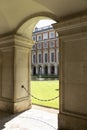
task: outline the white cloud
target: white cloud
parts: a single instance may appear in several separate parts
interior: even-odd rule
[[[56,21],[52,20],[41,20],[36,24],[36,28],[37,26],[38,28],[50,25],[54,23],[56,23]]]

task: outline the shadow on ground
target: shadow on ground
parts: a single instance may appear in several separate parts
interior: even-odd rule
[[[16,114],[8,113],[9,112],[0,111],[0,130],[4,130],[5,126],[5,124],[11,120],[19,115],[21,113]]]

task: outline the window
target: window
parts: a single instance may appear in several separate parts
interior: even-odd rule
[[[49,62],[48,61],[48,56],[46,52],[45,54],[45,63]]]
[[[36,41],[36,36],[34,36],[32,37],[33,41]]]
[[[48,48],[48,43],[46,42],[43,43],[43,48]]]
[[[39,63],[43,62],[42,61],[42,57],[40,53],[39,55]]]
[[[33,63],[36,63],[36,57],[37,56],[33,55]]]
[[[43,40],[48,39],[48,33],[44,33],[43,36]]]
[[[54,41],[50,41],[50,47],[54,47]]]
[[[33,45],[32,48],[34,51],[36,49],[36,45]]]
[[[54,52],[52,52],[51,55],[51,62],[54,62]]]
[[[55,32],[50,32],[49,34],[49,38],[55,38]]]
[[[38,43],[37,46],[38,49],[41,49],[42,47],[42,43]]]
[[[42,39],[42,35],[40,34],[41,35],[37,35],[37,41],[43,40]]]

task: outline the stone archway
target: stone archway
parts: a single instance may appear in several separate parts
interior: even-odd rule
[[[39,20],[48,19],[54,20],[54,21],[58,22],[58,20],[56,16],[50,13],[42,12],[40,13],[34,14],[34,15],[26,19],[22,22],[20,24],[16,29],[16,34],[20,35],[29,39],[32,39],[32,33],[35,26]]]
[[[0,109],[5,111],[9,111],[13,113],[21,112],[25,110],[30,109],[32,105],[31,101],[31,97],[29,93],[30,93],[31,71],[31,48],[34,43],[31,39],[33,37],[31,37],[33,26],[36,23],[36,20],[35,22],[32,26],[32,24],[33,23],[29,22],[30,26],[29,25],[30,29],[27,33],[27,31],[23,31],[23,35],[19,30],[23,30],[25,26],[24,26],[17,31],[16,34],[10,35],[0,39],[0,42],[2,43],[4,42],[3,46],[2,44],[0,44],[1,49],[0,56],[0,58],[3,54],[3,66],[4,67],[0,66],[3,70],[2,71],[2,77],[0,77],[0,80],[2,80],[3,89],[0,91],[2,96],[0,99]],[[0,64],[1,66],[2,64],[2,63]],[[28,36],[29,34],[29,38]]]
[[[16,31],[16,32],[11,35],[10,34],[5,36],[0,39],[0,58],[1,56],[0,63],[0,72],[1,70],[0,79],[1,86],[0,89],[0,109],[4,111],[9,111],[13,113],[15,113],[23,111],[31,108],[32,105],[31,100],[31,96],[29,95],[30,91],[31,73],[31,48],[34,43],[32,40],[32,32],[36,23],[41,19],[45,19],[46,18],[51,19],[50,15],[48,16],[50,17],[41,15],[36,17],[35,17],[28,20],[19,27]],[[24,88],[26,89],[23,89]]]

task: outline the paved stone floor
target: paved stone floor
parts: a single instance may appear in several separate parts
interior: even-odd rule
[[[58,122],[57,124],[58,120],[57,122],[58,118],[58,112],[57,110],[41,107],[33,106],[32,109],[25,111],[19,114],[12,115],[8,113],[6,113],[0,112],[0,130],[57,130],[58,126],[57,127]]]

